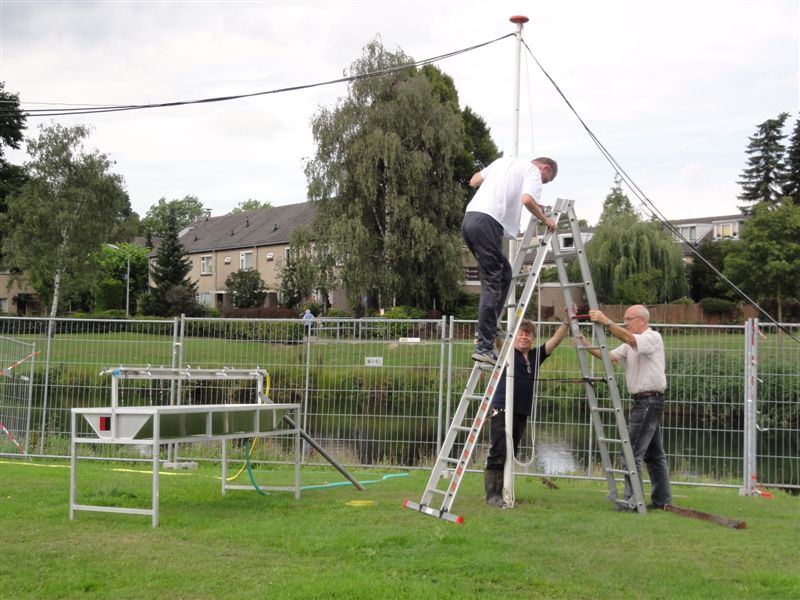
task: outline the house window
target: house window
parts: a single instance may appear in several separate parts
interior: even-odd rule
[[[213,255],[200,256],[200,275],[209,275],[213,274]]]
[[[287,265],[290,263],[290,247],[287,246],[284,250],[284,260],[285,260],[284,264]]]
[[[715,238],[728,239],[738,237],[739,222],[733,222],[735,223],[730,223],[714,224],[714,230]]]
[[[8,313],[8,298],[0,298],[0,314],[4,314]]]
[[[203,305],[208,306],[214,306],[213,294],[209,292],[202,292],[198,294],[198,302]]]
[[[697,235],[696,226],[679,226],[679,232],[687,241],[691,242],[695,242],[697,239]]]
[[[247,252],[240,252],[240,262],[239,266],[240,270],[251,270],[253,267],[253,251]]]
[[[465,279],[469,281],[479,281],[479,270],[477,266],[474,267],[464,267],[464,273]]]

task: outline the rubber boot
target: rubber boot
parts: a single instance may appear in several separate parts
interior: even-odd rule
[[[502,495],[503,483],[503,471],[486,469],[484,472],[484,478],[486,498],[487,505],[494,507],[503,508],[505,505]]]

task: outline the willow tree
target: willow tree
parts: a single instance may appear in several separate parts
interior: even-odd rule
[[[680,248],[658,223],[643,221],[633,209],[629,200],[620,187],[618,179],[604,202],[604,209],[592,238],[586,245],[586,254],[598,299],[603,302],[623,304],[667,302],[684,296],[688,293],[687,275]]]
[[[401,304],[446,306],[456,300],[462,280],[460,222],[462,217],[464,192],[454,177],[455,160],[463,149],[463,122],[456,103],[441,101],[440,89],[424,73],[412,68],[377,77],[355,79],[350,83],[347,96],[339,100],[334,108],[321,108],[311,122],[317,151],[306,167],[309,199],[318,205],[313,235],[319,253],[335,260],[335,275],[353,305],[359,305],[366,296],[371,306],[395,300]],[[377,38],[366,46],[361,57],[352,64],[348,74],[355,76],[408,64],[414,61],[401,51],[389,52]]]

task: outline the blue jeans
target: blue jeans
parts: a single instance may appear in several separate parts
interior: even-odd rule
[[[508,294],[512,277],[512,269],[502,250],[503,226],[492,217],[483,213],[466,212],[462,224],[462,234],[468,247],[475,257],[478,263],[481,288],[479,300],[477,333],[478,337],[477,350],[482,351],[493,350],[498,321]]]
[[[672,499],[667,458],[663,446],[660,424],[664,410],[664,398],[662,394],[634,400],[629,419],[629,435],[633,454],[640,483],[642,479],[642,462],[646,462],[652,486],[651,497],[652,502],[657,505],[670,504]],[[626,475],[624,495],[626,500],[632,498],[633,494],[629,479]]]

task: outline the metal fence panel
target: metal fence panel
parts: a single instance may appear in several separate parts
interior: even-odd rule
[[[277,402],[299,402],[304,407],[301,426],[344,464],[425,468],[431,465],[471,370],[475,322],[454,320],[316,319],[309,329],[302,320],[186,319],[167,321],[1,318],[0,335],[25,344],[35,344],[40,353],[33,371],[31,449],[47,455],[67,455],[69,433],[69,408],[110,405],[110,379],[99,375],[101,369],[116,366],[190,366],[195,368],[260,367],[270,372],[269,396]],[[743,326],[653,325],[664,337],[667,356],[667,408],[662,426],[674,482],[737,486],[743,481],[745,461],[744,381],[746,356]],[[583,477],[602,475],[573,348],[567,339],[542,366],[531,426],[521,449],[521,474]],[[758,353],[758,412],[755,420],[758,481],[772,485],[800,487],[800,344],[774,327],[763,326]],[[253,389],[238,384],[183,384],[158,387],[140,385],[137,402],[253,402]],[[286,450],[277,441],[254,452],[256,460],[282,460]],[[556,330],[557,322],[536,322],[538,341],[543,342]],[[485,431],[472,468],[482,468],[489,434]],[[218,449],[192,449],[199,458],[219,458]],[[321,462],[307,448],[306,463]],[[800,326],[788,325],[793,335],[800,336]]]
[[[33,373],[36,355],[35,344],[23,342],[6,336],[0,336],[0,430],[0,452],[8,445],[12,445],[11,452],[17,451],[26,455],[28,451],[31,424]]]

